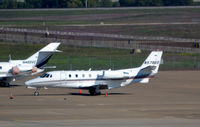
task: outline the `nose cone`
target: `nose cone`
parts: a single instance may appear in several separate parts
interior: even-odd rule
[[[23,84],[26,86],[32,85],[31,84],[30,80],[28,81],[27,81]]]
[[[34,85],[35,81],[35,79],[31,79],[33,80],[29,80],[24,83],[26,87],[27,86],[31,86]]]
[[[29,80],[24,83],[25,86],[36,86],[38,82],[39,78],[37,78]]]

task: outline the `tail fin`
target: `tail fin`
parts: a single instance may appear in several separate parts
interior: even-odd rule
[[[34,54],[25,60],[26,61],[35,61],[34,63],[36,64],[33,66],[40,67],[47,63],[49,59],[50,59],[54,52],[61,52],[56,49],[59,47],[60,43],[51,43],[49,44]]]
[[[152,74],[156,74],[157,73],[161,62],[163,51],[152,51],[150,54],[141,66],[140,68],[142,69],[146,68],[150,69]]]

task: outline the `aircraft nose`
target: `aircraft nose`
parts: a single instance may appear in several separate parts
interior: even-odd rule
[[[27,86],[31,85],[31,81],[29,81],[31,80],[27,81],[23,84]]]

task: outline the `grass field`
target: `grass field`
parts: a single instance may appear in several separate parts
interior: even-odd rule
[[[122,9],[108,10],[87,10],[54,10],[48,9],[50,10],[46,10],[32,11],[34,10],[26,11],[15,11],[17,10],[1,11],[2,12],[3,12],[0,17],[3,18],[21,18],[32,17],[49,16],[56,16],[77,15],[90,15],[95,14],[93,15],[104,14],[144,14],[142,15],[138,15],[134,17],[141,17],[145,16],[145,13],[150,13],[150,15],[148,16],[167,14],[165,15],[170,15],[175,14],[173,15],[187,13],[197,13],[199,12],[199,8],[172,8],[166,9],[168,8],[161,9],[163,8],[155,9],[133,9],[127,8],[127,9],[120,10]]]
[[[49,30],[54,30],[70,32],[81,32],[102,33],[144,36],[157,36],[172,37],[193,38],[200,39],[200,14],[199,16],[200,8],[183,8],[163,9],[127,9],[119,10],[121,9],[111,10],[36,10],[26,11],[14,10],[4,11],[0,10],[0,27],[10,25],[13,27],[18,27],[36,29],[46,29],[47,26]],[[143,52],[140,54],[130,54],[130,50],[125,50],[102,48],[86,48],[63,46],[63,44],[60,48],[64,53],[55,54],[48,64],[49,65],[57,65],[57,69],[86,69],[90,68],[95,69],[110,69],[108,68],[116,69],[134,67],[140,66],[144,60],[148,56],[149,52]],[[184,54],[164,53],[164,64],[160,66],[162,70],[175,69],[200,69],[200,54]],[[26,44],[6,43],[0,42],[0,61],[8,61],[8,55],[11,54],[13,59],[25,59],[43,46],[42,44]],[[105,24],[114,24],[109,26],[99,25],[102,21]]]
[[[64,10],[32,11],[0,11],[1,12],[0,19],[0,25],[15,25],[13,24],[20,25],[43,25],[43,22],[46,22],[46,25],[57,25],[78,24],[98,24],[101,22],[114,24],[123,23],[140,23],[161,22],[172,22],[199,21],[200,16],[199,15],[200,9],[198,8],[180,8],[178,9],[147,9],[141,10],[143,9],[137,10],[133,9],[121,10],[71,10]]]
[[[141,65],[144,60],[145,60],[149,53],[150,52],[144,52],[136,54],[130,54],[130,50],[113,49],[105,48],[95,48],[85,47],[87,48],[76,47],[62,45],[58,48],[64,52],[60,53],[56,53],[49,62],[48,65],[55,65],[57,66],[56,70],[71,70],[69,69],[76,70],[81,70],[85,69],[86,70],[90,68],[95,69],[93,70],[107,69],[111,68],[112,69],[118,69],[136,67]],[[164,53],[164,64],[161,65],[161,69],[164,70],[178,70],[199,69],[200,67],[200,55],[198,54],[191,54],[169,53]],[[12,55],[12,59],[25,59],[40,49],[44,46],[46,45],[42,44],[36,44],[10,43],[0,42],[0,61],[8,61],[8,55],[10,54]]]
[[[168,9],[164,9],[143,9],[107,10],[57,10],[25,11],[0,11],[1,15],[0,16],[0,25],[2,26],[9,25],[14,26],[31,28],[44,29],[44,25],[48,27],[50,31],[51,30],[71,31],[80,32],[88,32],[109,33],[131,35],[156,36],[178,37],[189,38],[195,38],[200,39],[200,23],[199,25],[200,18],[199,11],[200,13],[200,8],[176,8]],[[99,24],[104,21],[104,24],[113,24],[114,26],[104,26],[105,25],[97,26],[69,26],[72,25],[78,25]],[[158,23],[169,23],[169,24],[163,25],[155,24]],[[125,24],[121,26],[115,26],[117,24]],[[141,23],[145,23],[142,25],[137,25]],[[149,23],[156,23],[153,25],[147,23]],[[171,23],[178,23],[176,24],[170,24]],[[198,24],[192,24],[196,22]]]

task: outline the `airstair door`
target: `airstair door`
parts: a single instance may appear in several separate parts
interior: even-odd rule
[[[60,74],[60,80],[65,80],[66,79],[66,75],[64,71],[61,71]]]

